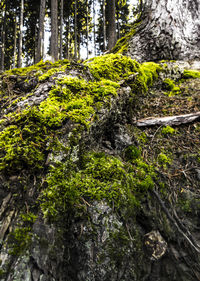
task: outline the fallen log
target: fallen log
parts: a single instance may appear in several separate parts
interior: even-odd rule
[[[173,116],[159,117],[150,117],[142,119],[137,120],[136,125],[139,127],[149,126],[162,125],[179,125],[188,123],[192,122],[196,120],[196,121],[200,119],[200,111],[194,113],[182,115]]]

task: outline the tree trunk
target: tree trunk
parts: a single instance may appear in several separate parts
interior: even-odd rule
[[[56,0],[51,0],[51,56],[52,62],[56,62],[54,61],[58,60],[58,1]]]
[[[18,68],[22,67],[22,48],[23,32],[23,22],[24,6],[24,0],[21,0],[20,13],[20,17],[19,32],[19,36],[18,49],[18,53],[17,66]]]
[[[16,66],[16,53],[17,39],[17,18],[15,15],[15,20],[14,35],[14,40],[13,55],[13,68],[17,67]]]
[[[103,4],[103,49],[105,52],[106,48],[106,23],[105,8],[105,0],[103,0],[102,6]]]
[[[64,58],[63,57],[63,0],[61,0],[61,4],[60,15],[60,59]]]
[[[86,42],[87,56],[87,60],[89,56],[89,13],[88,0],[86,0],[86,7],[87,11],[86,20]]]
[[[95,7],[95,0],[93,0],[93,42],[94,56],[96,56],[96,24],[95,20],[96,16]]]
[[[108,22],[108,28],[107,32],[108,42],[108,50],[110,50],[114,47],[117,40],[116,29],[115,12],[115,0],[108,0],[107,2],[107,6]]]
[[[1,38],[0,55],[0,70],[4,71],[5,55],[5,39],[6,23],[6,4],[5,2],[3,9],[2,27],[1,32]]]
[[[165,59],[186,60],[200,59],[200,0],[143,0],[141,6],[142,7],[141,12],[140,22],[137,26],[135,35],[130,39],[127,55],[130,55],[131,57],[140,61],[144,61]]]
[[[74,37],[75,35],[74,44],[74,57],[76,61],[77,57],[77,0],[75,0],[75,8],[74,23],[75,21],[74,26],[74,32],[75,30]]]
[[[41,0],[40,5],[40,10],[39,23],[38,40],[36,56],[36,63],[40,61],[43,57],[44,54],[43,53],[44,47],[43,49],[44,41],[44,24],[45,12],[46,0]]]

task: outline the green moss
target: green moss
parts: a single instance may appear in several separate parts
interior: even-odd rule
[[[127,161],[134,160],[140,157],[141,156],[141,152],[136,146],[132,145],[128,147],[125,149],[125,158]]]
[[[20,170],[24,168],[29,168],[34,170],[42,168],[43,163],[45,158],[44,152],[46,148],[45,146],[46,142],[46,128],[41,124],[40,119],[39,113],[34,108],[29,110],[25,110],[22,114],[17,114],[13,117],[14,119],[14,124],[7,127],[0,133],[0,170],[5,172],[9,174]]]
[[[139,64],[135,61],[128,57],[118,54],[107,54],[109,55],[105,55],[98,57],[96,57],[85,62],[85,63],[89,68],[92,74],[95,78],[95,79],[100,80],[103,78],[105,79],[109,79],[113,81],[119,81],[129,76],[133,73],[137,72],[139,69]]]
[[[68,162],[64,163],[57,163],[57,167],[52,167],[47,177],[48,188],[44,191],[41,200],[42,201],[41,205],[44,216],[53,220],[60,218],[65,214],[69,214],[70,210],[84,209],[85,202],[89,202],[92,200],[106,200],[109,205],[116,208],[121,208],[124,204],[132,208],[136,207],[139,203],[137,197],[141,194],[145,193],[154,186],[153,179],[155,175],[153,168],[145,163],[141,159],[137,159],[131,163],[128,164],[123,162],[120,158],[106,155],[102,153],[88,153],[82,160],[80,170],[75,163]]]
[[[129,80],[129,86],[131,86],[132,90],[137,93],[146,92],[148,89],[158,77],[159,72],[162,71],[162,67],[160,65],[153,62],[148,62],[141,65],[134,60],[128,57],[124,56],[120,54],[109,54],[86,61],[86,63],[94,77],[98,80],[105,79],[109,79],[113,81],[118,81],[129,78],[133,73],[135,77],[131,83]]]
[[[183,78],[185,79],[194,78],[195,79],[196,78],[200,78],[200,71],[194,70],[184,70],[183,74]]]
[[[17,227],[13,232],[9,234],[8,240],[7,242],[9,246],[9,254],[12,255],[17,256],[22,254],[29,246],[31,242],[32,235],[31,231],[31,227]]]
[[[165,93],[169,96],[173,96],[177,94],[180,94],[180,87],[175,85],[174,81],[168,78],[163,81],[164,89],[168,90],[170,92]]]
[[[159,164],[165,169],[166,169],[168,164],[169,166],[172,162],[172,158],[171,160],[170,156],[166,155],[165,153],[161,152],[158,156],[158,157],[157,159]]]
[[[175,134],[176,130],[174,129],[170,126],[165,126],[167,127],[162,128],[161,133],[165,135],[171,135]]]

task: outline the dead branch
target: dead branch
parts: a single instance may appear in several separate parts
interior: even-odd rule
[[[138,120],[135,124],[139,127],[149,126],[162,125],[179,125],[193,122],[194,121],[200,120],[200,111],[194,113],[182,115],[173,116],[159,117],[153,118],[155,117],[150,117]]]

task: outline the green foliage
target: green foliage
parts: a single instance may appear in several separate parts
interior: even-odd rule
[[[136,76],[133,82],[129,82],[129,84],[132,88],[133,92],[138,92],[138,93],[147,91],[148,87],[152,86],[154,80],[158,79],[158,73],[163,70],[160,65],[153,62],[148,62],[141,65],[134,60],[128,57],[124,56],[120,54],[109,54],[103,56],[97,57],[87,61],[86,62],[89,68],[95,79],[99,80],[103,78],[105,79],[109,79],[113,81],[119,81],[123,79],[127,79],[129,77],[133,74]]]
[[[141,156],[141,152],[136,146],[132,145],[130,146],[128,146],[125,150],[125,158],[127,161],[134,160],[140,157]]]
[[[9,254],[12,255],[17,256],[22,254],[27,248],[30,245],[32,236],[31,229],[31,227],[17,227],[13,232],[9,234],[8,240],[7,242],[9,246]]]
[[[161,134],[167,135],[171,135],[175,134],[176,130],[174,129],[170,126],[165,126],[167,127],[162,128],[161,132],[163,133]]]
[[[194,70],[184,70],[183,74],[183,78],[185,79],[194,78],[195,79],[196,78],[200,78],[200,71]]]
[[[33,108],[28,110],[24,110],[23,113],[14,115],[14,124],[7,127],[0,133],[0,171],[5,171],[10,174],[15,171],[18,171],[24,168],[29,168],[34,170],[42,168],[45,157],[44,153],[46,148],[45,146],[46,142],[46,129],[41,123],[40,117],[38,112]]]
[[[61,218],[64,214],[68,214],[70,210],[74,210],[83,209],[85,202],[89,202],[92,200],[106,200],[110,206],[115,206],[115,208],[121,208],[124,204],[132,208],[138,205],[140,201],[135,197],[146,192],[154,186],[153,179],[155,175],[153,167],[149,166],[139,158],[130,164],[126,164],[119,158],[106,155],[102,153],[88,153],[82,160],[82,168],[77,170],[76,165],[70,162],[63,163],[59,163],[54,167],[52,167],[47,177],[47,181],[48,187],[43,192],[41,199],[41,205],[44,216],[53,220]]]
[[[166,166],[172,163],[172,159],[164,153],[162,151],[158,156],[157,161],[158,159],[158,162],[162,167],[166,169],[168,167]]]
[[[169,91],[169,93],[165,93],[169,96],[172,96],[180,93],[180,87],[175,85],[174,81],[168,78],[164,80],[163,83],[165,89]]]
[[[139,64],[135,61],[127,57],[120,54],[107,54],[109,55],[105,55],[88,60],[85,62],[88,66],[92,74],[95,78],[95,79],[100,80],[103,78],[105,79],[109,79],[113,81],[119,81],[129,76],[133,73],[137,72],[139,69]]]

